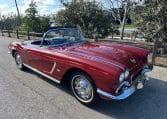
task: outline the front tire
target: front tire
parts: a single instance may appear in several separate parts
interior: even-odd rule
[[[98,102],[99,98],[98,94],[96,93],[96,89],[95,84],[94,84],[92,79],[86,74],[82,72],[78,71],[79,72],[74,72],[71,76],[71,80],[70,84],[72,92],[76,99],[83,104],[89,106],[94,105]]]
[[[20,55],[20,54],[16,52],[15,55],[15,61],[18,68],[18,69],[23,70],[25,69],[25,65],[24,67],[22,59]]]

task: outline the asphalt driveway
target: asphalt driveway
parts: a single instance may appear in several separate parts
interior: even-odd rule
[[[7,47],[9,43],[17,39],[12,38],[2,37],[0,35],[0,119],[60,119],[72,118],[81,119],[100,119],[105,118],[114,119],[167,119],[167,68],[154,67],[154,69],[149,75],[150,79],[148,83],[144,89],[138,91],[133,95],[127,99],[122,101],[102,101],[97,105],[91,108],[82,105],[73,97],[68,89],[59,85],[40,76],[31,71],[25,71],[25,72],[18,70],[16,66],[13,58],[7,53],[8,51]]]

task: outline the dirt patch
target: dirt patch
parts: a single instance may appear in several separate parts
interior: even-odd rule
[[[156,57],[155,60],[155,64],[161,66],[167,67],[167,57]]]

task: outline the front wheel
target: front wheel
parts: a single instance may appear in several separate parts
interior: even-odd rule
[[[22,61],[20,54],[16,52],[15,55],[15,61],[17,66],[20,70],[24,70],[25,68]]]
[[[83,104],[88,106],[93,105],[98,102],[99,98],[97,92],[96,94],[96,89],[95,84],[94,84],[92,79],[86,74],[81,72],[76,72],[72,74],[71,79],[71,84],[70,82],[72,93],[73,91],[73,94],[77,100],[81,102]]]

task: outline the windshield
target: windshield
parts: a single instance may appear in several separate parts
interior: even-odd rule
[[[50,31],[46,33],[45,38],[44,37],[45,43],[46,41],[48,45],[58,45],[70,43],[82,42],[85,41],[81,33],[78,29],[74,28],[58,28],[60,29],[55,29]]]

